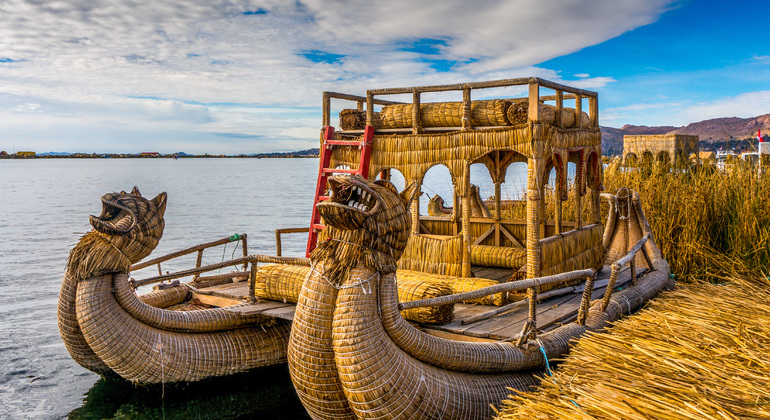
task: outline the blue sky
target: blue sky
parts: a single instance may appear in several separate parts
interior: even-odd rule
[[[136,152],[145,151],[229,154],[296,150],[316,147],[321,120],[321,91],[330,90],[362,95],[369,88],[438,84],[535,76],[600,92],[600,124],[605,125],[682,125],[709,118],[728,116],[748,117],[770,113],[770,8],[760,1],[580,0],[453,0],[433,1],[391,0],[387,2],[314,0],[137,0],[130,3],[111,0],[66,0],[55,2],[3,0],[0,9],[0,150],[92,152]]]

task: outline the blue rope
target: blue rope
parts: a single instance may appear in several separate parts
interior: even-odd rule
[[[552,376],[552,373],[550,368],[549,361],[544,348],[541,343],[540,350],[542,354],[543,354],[546,366],[548,376]]]

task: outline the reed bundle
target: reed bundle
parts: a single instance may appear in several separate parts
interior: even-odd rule
[[[311,271],[310,267],[275,264],[261,266],[255,277],[254,288],[255,297],[272,300],[294,303],[298,302],[303,283]],[[414,275],[408,274],[401,278],[402,271],[398,271],[398,299],[403,302],[418,300],[454,294],[452,284],[448,281],[441,281],[428,274]],[[406,319],[420,323],[445,324],[453,321],[453,305],[438,306],[404,311],[401,313]]]
[[[486,245],[473,245],[471,248],[471,264],[489,267],[500,267],[518,269],[526,265],[526,249],[519,247],[506,247]]]
[[[643,312],[619,322],[605,334],[594,334],[580,340],[552,377],[544,378],[538,391],[508,397],[498,419],[531,418],[550,419],[622,418],[671,419],[700,419],[770,418],[770,294],[766,293],[770,282],[763,277],[749,278],[732,278],[733,283],[726,285],[698,284],[668,292],[650,303]]]
[[[494,280],[479,278],[469,278],[439,275],[409,270],[397,270],[397,284],[399,291],[399,297],[402,302],[401,297],[402,282],[421,281],[439,284],[444,284],[450,287],[452,294],[464,293],[480,289],[497,284],[499,283]],[[496,293],[498,294],[489,295],[482,298],[463,302],[465,303],[497,306],[501,306],[509,302],[508,293]]]
[[[755,168],[737,165],[730,171],[725,173],[704,168],[698,171],[671,171],[668,165],[652,165],[626,170],[606,170],[605,175],[605,184],[609,192],[620,186],[626,186],[640,192],[644,212],[652,228],[655,239],[677,278],[686,281],[713,281],[716,276],[765,271],[770,264],[770,173],[758,173]]]
[[[404,253],[398,261],[398,268],[403,269],[458,277],[462,275],[462,237],[458,236],[452,237],[448,239],[441,239],[433,238],[423,235],[410,235]]]
[[[522,124],[528,122],[529,118],[529,103],[526,99],[525,101],[515,101],[507,110],[507,119],[512,124]],[[580,124],[576,124],[576,109],[566,107],[562,109],[562,128],[571,128],[575,127],[582,128],[588,128],[590,120],[587,113],[581,112]],[[541,123],[554,124],[556,120],[556,107],[552,105],[540,104],[539,113],[539,118]]]
[[[398,271],[397,273],[397,284],[399,301],[409,301],[442,296],[451,295],[453,292],[452,286],[445,282],[433,281],[415,276],[404,276],[403,279]],[[451,322],[454,318],[454,304],[436,306],[422,307],[401,311],[402,316],[407,319],[423,323],[443,325]]]
[[[420,103],[421,127],[462,127],[463,110],[464,102],[438,102],[434,103]],[[471,101],[470,122],[472,126],[505,126],[510,124],[507,118],[507,111],[512,101],[499,99],[489,100]],[[384,106],[380,112],[383,128],[411,128],[413,124],[413,104],[397,104]]]
[[[366,112],[362,110],[352,109],[343,109],[339,115],[340,128],[343,130],[363,130],[366,126]],[[373,126],[378,129],[383,127],[379,112],[373,112]]]

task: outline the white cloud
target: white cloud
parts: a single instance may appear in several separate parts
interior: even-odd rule
[[[321,117],[310,118],[304,110],[289,110],[284,107],[320,107],[321,91],[334,90],[362,94],[366,88],[459,82],[534,75],[560,81],[559,74],[532,66],[540,62],[593,45],[655,20],[671,0],[596,2],[588,0],[444,1],[421,2],[418,7],[412,0],[373,2],[310,0],[300,2],[235,0],[179,0],[118,2],[110,0],[70,0],[51,2],[8,0],[0,3],[0,108],[41,114],[34,120],[47,126],[67,123],[81,135],[93,137],[81,124],[100,124],[141,134],[148,130],[182,130],[186,132],[276,135],[306,142],[305,133],[316,133]],[[263,112],[227,110],[232,104],[256,104],[281,107],[284,117],[278,124]],[[586,88],[602,87],[613,78],[587,77],[571,84]],[[339,55],[338,60],[313,61],[302,55],[317,51]],[[432,40],[433,51],[412,48],[417,40]],[[34,131],[26,134],[28,142],[54,136]],[[439,72],[431,66],[453,65],[451,72]],[[14,123],[3,118],[0,128]],[[25,137],[22,127],[16,127],[18,136]],[[217,148],[228,144],[218,139]],[[38,104],[34,110],[23,104]]]

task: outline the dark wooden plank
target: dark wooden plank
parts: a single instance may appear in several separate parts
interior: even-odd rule
[[[287,320],[292,321],[296,310],[296,305],[291,304],[280,308],[270,309],[261,313],[264,315],[273,317]]]
[[[504,315],[500,320],[493,323],[488,323],[480,325],[478,329],[471,331],[477,336],[481,335],[488,338],[503,339],[514,337],[520,333],[522,328],[528,317],[528,306],[522,306],[512,313]],[[544,302],[540,302],[537,307],[537,320],[539,324],[541,318],[551,311],[563,305],[568,302],[576,296],[581,296],[574,294],[570,294],[553,298]]]
[[[202,294],[206,294],[215,296],[219,296],[227,298],[244,299],[248,299],[250,295],[249,286],[247,282],[240,282],[231,284],[232,287],[225,289],[213,290],[209,290],[210,288],[203,289],[196,292]]]

